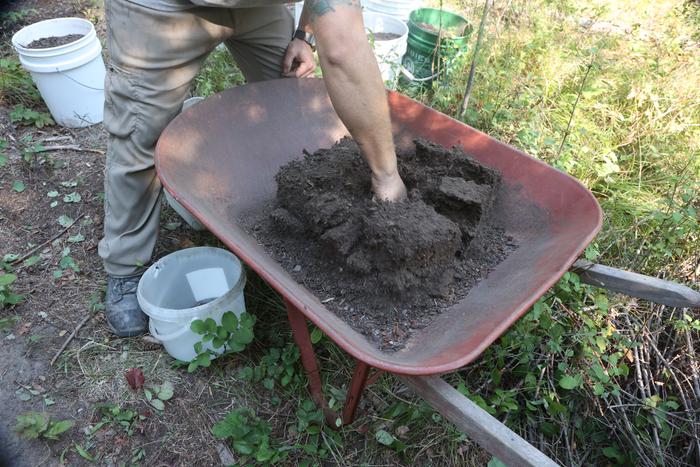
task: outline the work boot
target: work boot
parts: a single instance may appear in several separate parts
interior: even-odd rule
[[[113,334],[120,337],[128,337],[140,335],[146,332],[148,328],[148,318],[142,311],[138,303],[136,293],[140,275],[135,275],[126,277],[116,277],[108,276],[107,285],[105,311],[108,325]]]

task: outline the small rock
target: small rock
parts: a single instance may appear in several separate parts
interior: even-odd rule
[[[303,268],[299,265],[295,265],[293,269],[294,272],[300,272],[302,269]]]

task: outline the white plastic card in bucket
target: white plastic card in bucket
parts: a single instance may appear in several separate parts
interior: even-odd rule
[[[58,18],[38,22],[23,28],[12,36],[12,43],[19,56],[20,63],[30,73],[50,111],[53,118],[59,125],[71,128],[83,127],[103,122],[105,68],[102,56],[102,47],[91,22],[80,18]]]

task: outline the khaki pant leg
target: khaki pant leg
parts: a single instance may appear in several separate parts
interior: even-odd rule
[[[294,23],[293,18],[287,7],[283,5],[277,5],[268,7],[242,8],[233,10],[234,26],[234,34],[226,41],[226,45],[248,82],[252,82],[270,79],[281,78],[283,58],[293,33]]]
[[[200,8],[177,12],[162,12],[139,6],[124,0],[106,0],[106,6],[110,62],[106,78],[104,124],[109,134],[105,178],[105,206],[104,235],[98,250],[108,274],[115,276],[132,275],[150,260],[158,234],[160,211],[161,185],[155,173],[153,156],[156,142],[164,128],[180,111],[191,82],[208,54],[215,46],[233,34],[233,20],[230,11],[216,8]]]

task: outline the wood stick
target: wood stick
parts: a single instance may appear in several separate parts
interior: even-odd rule
[[[464,120],[468,107],[468,105],[472,89],[476,63],[480,47],[482,42],[484,29],[490,4],[492,0],[485,0],[484,6],[480,23],[473,55],[469,73],[468,80],[460,112],[460,119]]]
[[[40,244],[33,248],[23,255],[10,263],[11,264],[17,264],[23,261],[42,248],[55,240],[60,237],[64,234],[83,217],[86,215],[83,213],[76,218],[71,224],[55,235],[44,242]]]
[[[558,464],[501,423],[438,376],[417,376],[395,375],[415,393],[421,397],[435,409],[489,452],[507,465],[542,467],[557,466]]]
[[[57,145],[53,146],[42,146],[34,152],[43,152],[65,150],[70,150],[80,152],[87,152],[96,153],[104,156],[104,151],[96,149],[84,148],[77,145]]]
[[[78,332],[91,318],[95,316],[95,312],[91,312],[91,313],[84,317],[78,324],[74,330],[66,339],[62,345],[53,357],[50,362],[50,366],[53,366],[56,361],[68,345],[74,338]]]
[[[592,263],[585,260],[577,260],[572,267],[572,271],[579,275],[582,282],[599,287],[669,306],[685,308],[700,308],[700,293],[686,286],[673,282],[628,271]]]

